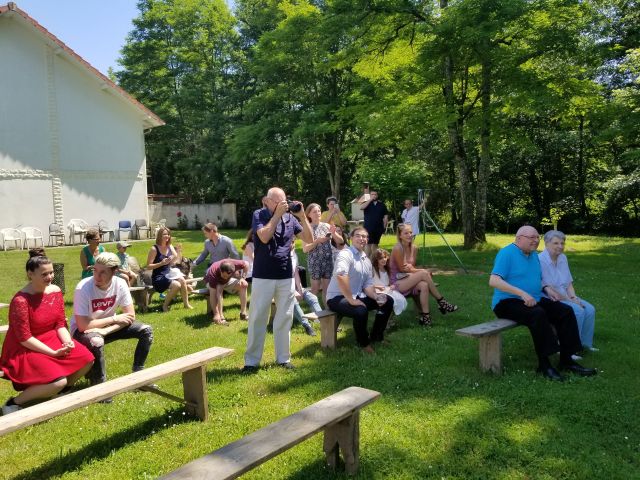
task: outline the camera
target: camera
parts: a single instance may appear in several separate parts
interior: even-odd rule
[[[300,212],[302,208],[302,204],[301,203],[297,201],[287,200],[288,207],[288,211],[292,213],[296,213]]]

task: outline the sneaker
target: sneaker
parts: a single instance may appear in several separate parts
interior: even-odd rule
[[[313,327],[308,323],[301,324],[307,335],[312,336],[316,336],[316,333]]]
[[[240,313],[240,317],[239,315],[240,320],[247,321],[248,319],[248,315],[245,313]]]
[[[160,389],[158,385],[156,384],[150,384],[139,387],[135,390],[138,392],[148,392],[159,391]]]
[[[11,397],[2,407],[2,412],[3,416],[17,411],[22,409],[22,407],[16,404],[8,405],[8,402],[13,399]]]
[[[159,299],[162,300],[163,300],[167,297],[166,296],[164,293],[160,293],[159,295]]]
[[[276,364],[280,367],[289,370],[295,370],[295,366],[289,362],[284,362],[286,363],[282,363]]]
[[[583,357],[579,355],[574,354],[570,356],[573,361],[578,361],[583,359]]]
[[[98,403],[103,404],[112,404],[113,402],[113,398],[111,397],[109,397],[99,401]]]
[[[256,366],[246,365],[242,368],[241,373],[246,374],[252,374],[257,373],[258,369],[258,367]]]
[[[591,352],[599,352],[599,349],[595,347],[587,347],[586,349]]]

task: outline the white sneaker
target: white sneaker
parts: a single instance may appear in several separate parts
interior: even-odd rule
[[[583,359],[583,357],[578,355],[574,355],[576,354],[572,355],[571,354],[571,359],[574,361],[578,361]]]
[[[17,411],[21,409],[21,408],[23,408],[16,404],[11,405],[7,405],[6,402],[2,407],[2,412],[3,416]]]
[[[594,347],[587,347],[587,351],[588,350],[591,352],[598,352],[599,350],[598,348]]]

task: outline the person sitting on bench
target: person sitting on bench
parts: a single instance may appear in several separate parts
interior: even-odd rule
[[[223,314],[223,290],[231,293],[238,294],[240,298],[240,320],[247,320],[247,292],[248,284],[245,278],[249,269],[248,263],[242,260],[230,259],[226,259],[215,262],[210,266],[205,275],[204,280],[208,287],[209,291],[209,299],[213,315],[213,323],[220,325],[228,325]]]
[[[73,313],[71,320],[71,329],[74,339],[88,348],[95,357],[95,362],[88,376],[91,385],[106,382],[106,363],[104,355],[104,345],[118,340],[137,339],[137,344],[134,355],[132,371],[138,371],[143,369],[153,341],[153,332],[151,326],[137,321],[131,295],[125,280],[115,275],[120,265],[120,259],[114,253],[106,252],[97,256],[92,277],[80,281],[74,292]],[[123,313],[116,314],[118,307]]]
[[[30,257],[26,264],[26,271],[30,282],[12,298],[9,313],[9,326],[4,342],[0,359],[0,369],[6,378],[13,382],[14,389],[22,393],[9,399],[2,408],[3,416],[18,410],[28,402],[49,398],[70,387],[90,370],[93,364],[93,355],[84,346],[73,341],[67,329],[64,307],[64,299],[59,287],[52,284],[54,274],[51,260],[46,257],[42,248],[36,248],[29,251]]]
[[[387,323],[393,309],[394,300],[384,293],[376,293],[373,280],[373,268],[371,262],[364,251],[369,238],[367,230],[361,227],[356,227],[351,233],[352,245],[348,248],[343,249],[337,256],[334,271],[327,290],[327,302],[329,309],[337,313],[353,318],[353,325],[357,342],[365,353],[375,353],[371,343],[383,341]],[[368,314],[369,310],[376,310],[376,314],[370,335],[367,330]]]
[[[489,284],[494,290],[492,308],[498,318],[508,319],[529,327],[538,359],[538,372],[550,380],[563,381],[564,377],[551,364],[548,357],[560,350],[559,370],[567,370],[582,376],[590,376],[596,374],[596,370],[579,365],[570,357],[582,349],[576,319],[572,309],[563,303],[541,296],[543,291],[541,268],[537,252],[540,237],[536,229],[530,226],[523,226],[517,232],[515,241],[498,251],[490,277]]]

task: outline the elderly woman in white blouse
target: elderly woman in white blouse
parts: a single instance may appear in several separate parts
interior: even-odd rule
[[[595,308],[591,304],[577,296],[573,284],[573,279],[569,269],[567,257],[564,253],[565,237],[564,233],[552,229],[544,234],[545,250],[539,254],[539,258],[542,271],[542,282],[544,295],[553,300],[563,302],[572,308],[575,314],[582,345],[586,350],[597,351],[593,346],[593,342],[595,319]]]

